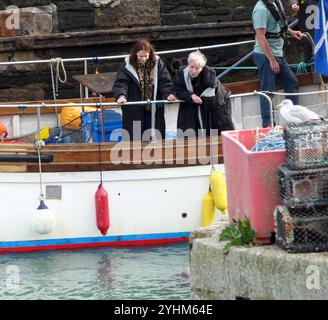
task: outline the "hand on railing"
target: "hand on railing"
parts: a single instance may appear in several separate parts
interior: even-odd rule
[[[203,103],[202,99],[198,96],[196,94],[192,94],[191,98],[195,104],[200,105]]]
[[[171,101],[178,100],[176,96],[174,94],[170,94],[167,98],[168,101]]]
[[[127,101],[126,97],[124,96],[120,96],[117,101],[117,103],[126,103]]]

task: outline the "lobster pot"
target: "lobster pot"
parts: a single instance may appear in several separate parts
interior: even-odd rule
[[[328,251],[328,215],[324,215],[308,216],[305,214],[298,218],[294,212],[293,214],[294,209],[287,208],[283,206],[278,206],[274,212],[274,218],[276,237],[276,244],[285,251],[292,253],[303,253],[324,251]],[[302,209],[306,211],[308,209]]]
[[[313,120],[301,123],[289,123],[284,128],[284,138],[286,142],[286,161],[292,168],[301,169],[311,168],[321,166],[328,166],[328,149],[327,145],[328,137],[328,122],[321,120]]]
[[[285,206],[294,208],[301,207],[306,207],[318,205],[328,205],[328,167],[322,168],[302,170],[294,170],[288,165],[281,165],[278,170],[278,177],[281,201]]]

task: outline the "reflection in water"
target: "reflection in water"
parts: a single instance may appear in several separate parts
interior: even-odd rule
[[[0,285],[0,299],[102,299],[106,300],[127,299],[141,299],[145,300],[164,299],[190,299],[189,277],[184,275],[184,271],[189,269],[188,244],[178,244],[178,245],[144,248],[137,248],[115,249],[111,248],[92,250],[44,252],[21,254],[12,254],[0,255],[0,283],[5,285]],[[13,265],[18,267],[19,275],[18,286],[12,287],[7,285],[10,281],[6,268]]]

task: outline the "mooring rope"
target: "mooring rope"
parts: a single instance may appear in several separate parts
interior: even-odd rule
[[[42,171],[41,154],[41,146],[43,145],[43,141],[41,141],[40,139],[35,141],[35,147],[37,151],[38,155],[39,174],[39,178],[40,192],[40,200],[43,201],[44,201],[43,183],[42,180]]]
[[[63,59],[61,58],[52,58],[51,61],[50,65],[51,73],[51,78],[52,84],[53,96],[55,104],[57,103],[58,94],[59,88],[59,82],[64,83],[68,82],[67,81],[67,73],[65,68]],[[58,109],[59,108],[55,107],[55,113],[56,117],[57,127],[59,126],[58,115]],[[62,70],[63,77],[61,77],[61,73],[60,70]]]
[[[284,150],[285,148],[285,141],[283,137],[283,134],[279,128],[274,128],[276,129],[271,130],[266,133],[259,133],[259,130],[257,129],[256,139],[256,143],[254,147],[250,150],[254,152],[274,150]]]

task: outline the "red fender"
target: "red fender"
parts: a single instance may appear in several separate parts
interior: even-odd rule
[[[95,195],[96,207],[96,214],[97,226],[100,231],[101,231],[102,235],[106,235],[110,225],[109,208],[109,203],[108,194],[104,188],[102,184],[100,184],[97,191]]]

